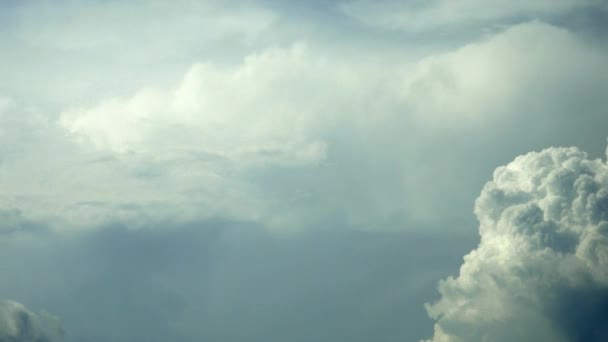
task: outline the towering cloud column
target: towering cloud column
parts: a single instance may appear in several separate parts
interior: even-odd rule
[[[430,316],[436,320],[434,337],[426,342],[527,341],[608,341],[608,165],[600,160],[590,160],[585,153],[575,148],[550,148],[540,152],[534,152],[518,157],[512,162],[495,170],[493,180],[486,184],[476,202],[475,211],[479,221],[481,241],[477,248],[465,256],[459,275],[442,281],[439,286],[441,297],[439,301],[426,307]]]

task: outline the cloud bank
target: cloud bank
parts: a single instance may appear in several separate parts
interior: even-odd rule
[[[235,63],[200,61],[190,65],[176,82],[149,84],[130,93],[108,97],[87,105],[69,104],[55,120],[25,109],[16,103],[6,105],[4,119],[12,129],[1,138],[11,148],[1,169],[5,201],[22,210],[25,216],[61,221],[62,226],[94,226],[115,220],[137,225],[157,220],[189,221],[214,217],[228,217],[283,229],[342,222],[361,227],[381,226],[398,219],[431,220],[439,201],[447,208],[464,201],[455,195],[468,190],[471,201],[476,193],[467,189],[479,186],[463,174],[486,158],[479,141],[504,146],[491,131],[501,128],[507,140],[510,133],[528,130],[529,119],[539,120],[550,132],[584,124],[598,131],[603,118],[608,73],[600,69],[606,53],[594,49],[568,30],[539,22],[528,22],[450,51],[426,56],[415,63],[399,60],[380,66],[376,61],[334,52],[319,44],[300,43],[256,49]],[[439,170],[456,164],[460,176],[439,175]],[[552,135],[538,129],[528,136],[548,141]],[[479,130],[478,141],[463,142],[471,129]],[[585,106],[585,112],[573,120],[569,110]],[[590,129],[581,134],[566,135],[570,140],[590,136]],[[448,153],[440,148],[447,140],[455,148]],[[455,156],[457,147],[459,157],[468,158],[465,164]],[[20,171],[28,170],[27,183]],[[478,158],[469,151],[479,151]]]
[[[486,184],[476,202],[475,212],[480,222],[481,241],[478,247],[466,256],[458,277],[445,279],[440,285],[441,300],[427,307],[430,315],[437,320],[433,342],[512,341],[606,341],[608,337],[608,165],[601,160],[590,160],[585,153],[575,148],[550,148],[518,157],[512,162],[496,170],[492,181]]]

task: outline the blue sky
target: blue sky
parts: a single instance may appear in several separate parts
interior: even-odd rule
[[[608,260],[606,226],[606,130],[608,126],[607,7],[602,1],[504,1],[491,4],[476,0],[450,1],[182,1],[3,1],[0,5],[0,297],[0,340],[37,341],[466,341],[601,341],[605,336]],[[567,325],[566,304],[583,319]],[[16,317],[27,317],[32,324],[20,324]]]

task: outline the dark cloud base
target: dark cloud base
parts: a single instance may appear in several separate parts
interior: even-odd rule
[[[591,287],[588,289],[563,289],[557,293],[559,307],[547,310],[549,313],[555,317],[558,327],[569,340],[573,342],[599,342],[608,341],[608,288]]]
[[[0,241],[0,268],[4,272],[0,291],[34,308],[42,308],[60,317],[69,341],[89,342],[118,341],[216,341],[220,342],[271,341],[414,341],[430,333],[432,326],[424,311],[423,302],[435,296],[434,285],[438,279],[452,272],[460,262],[460,255],[474,245],[474,238],[453,238],[398,232],[359,232],[342,229],[316,231],[292,235],[275,234],[251,225],[216,221],[176,227],[167,226],[133,230],[118,226],[67,236],[44,235],[44,239],[38,239],[28,231],[21,234],[26,239],[6,238]]]

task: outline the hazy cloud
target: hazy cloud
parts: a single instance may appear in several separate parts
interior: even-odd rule
[[[41,316],[30,311],[21,304],[13,301],[5,301],[0,301],[0,341],[7,342],[46,342],[61,341],[60,336],[63,334],[61,328],[55,326],[53,330],[52,326],[56,324],[51,316]]]

